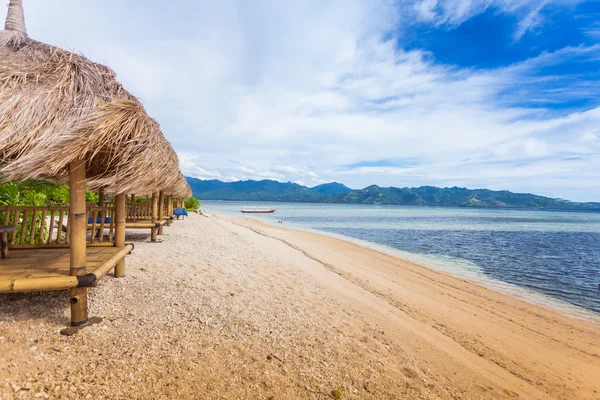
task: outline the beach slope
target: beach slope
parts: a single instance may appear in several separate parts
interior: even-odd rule
[[[128,260],[126,279],[105,278],[91,294],[90,315],[104,318],[103,322],[86,328],[71,338],[57,334],[68,321],[68,311],[64,308],[66,293],[0,296],[0,393],[1,397],[130,398],[332,398],[334,390],[344,398],[505,399],[600,399],[600,328],[354,243],[322,235],[268,225],[249,218],[210,214],[175,222],[159,244],[140,242]]]

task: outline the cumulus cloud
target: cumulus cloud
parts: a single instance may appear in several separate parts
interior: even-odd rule
[[[541,103],[570,93],[561,86],[543,86],[536,72],[569,56],[599,57],[598,47],[582,47],[544,54],[532,60],[493,70],[479,70],[437,64],[425,50],[402,50],[397,38],[404,26],[417,20],[430,24],[455,26],[490,7],[519,17],[518,38],[541,23],[544,3],[531,0],[508,1],[448,0],[399,1],[377,0],[308,0],[300,2],[235,1],[127,2],[112,0],[97,2],[26,0],[25,5],[31,37],[78,50],[95,60],[109,64],[128,88],[141,97],[149,112],[158,120],[180,156],[182,169],[188,175],[206,179],[273,179],[313,185],[336,179],[356,188],[372,183],[401,186],[424,185],[483,187],[527,191],[582,200],[600,199],[600,189],[588,188],[600,176],[599,137],[600,108],[556,114],[543,107],[533,108],[520,105],[538,95]],[[365,160],[412,159],[413,165],[345,167]],[[591,89],[583,83],[569,87],[582,91]],[[544,73],[544,80],[557,79],[552,73]]]

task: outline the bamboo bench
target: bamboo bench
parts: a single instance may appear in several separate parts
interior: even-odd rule
[[[98,231],[107,232],[107,235],[87,234],[83,231],[86,273],[80,275],[72,274],[70,262],[72,222],[69,207],[61,206],[0,206],[0,212],[2,232],[3,240],[11,250],[11,258],[0,258],[0,293],[54,290],[91,287],[109,271],[119,265],[125,257],[133,248],[132,244],[124,244],[124,235],[121,244],[117,246],[114,221],[110,223],[101,223],[94,227]],[[88,207],[88,213],[94,217],[94,223],[99,216],[105,222],[108,217],[114,220],[115,207]]]
[[[133,244],[126,244],[123,248],[107,247],[87,248],[88,258],[87,266],[88,274],[77,276],[70,275],[69,260],[69,248],[53,248],[40,251],[40,249],[19,249],[14,251],[15,256],[8,260],[0,260],[0,293],[6,293],[53,290],[63,290],[78,287],[92,287],[97,286],[97,282],[119,263],[123,258],[133,250]]]

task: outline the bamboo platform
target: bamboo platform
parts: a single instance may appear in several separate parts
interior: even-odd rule
[[[168,220],[164,219],[156,222],[152,222],[148,220],[126,220],[125,228],[128,229],[147,229],[158,228],[168,223]]]
[[[132,250],[132,245],[127,245],[123,248],[113,247],[86,247],[86,264],[87,268],[86,275],[80,276],[70,276],[70,248],[54,248],[16,249],[11,251],[8,259],[0,259],[0,293],[71,289],[69,288],[95,286],[96,282],[108,272]]]

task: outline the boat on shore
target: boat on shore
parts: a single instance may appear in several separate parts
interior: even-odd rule
[[[244,213],[265,213],[263,214],[269,213],[273,213],[277,210],[273,209],[242,209],[241,212]]]

